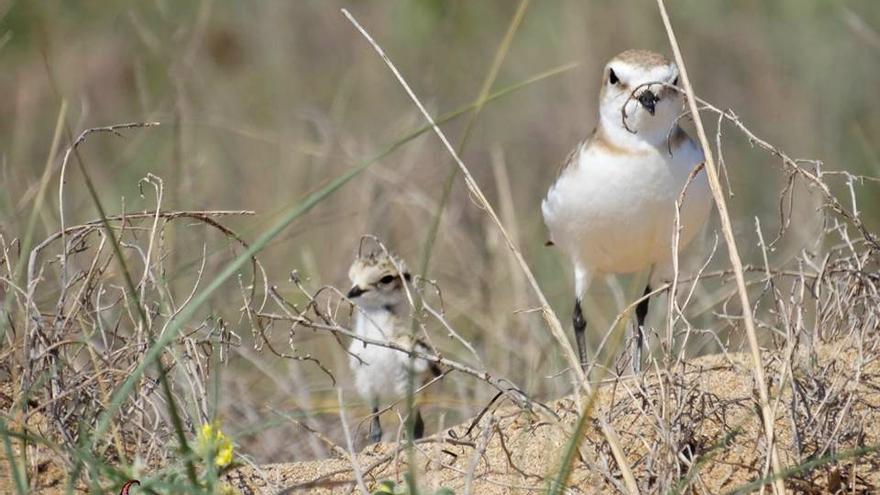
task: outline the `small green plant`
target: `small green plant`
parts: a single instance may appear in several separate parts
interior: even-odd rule
[[[231,495],[237,492],[233,488],[224,482],[217,480],[221,475],[238,466],[233,462],[234,456],[234,448],[231,439],[223,433],[219,420],[203,424],[196,437],[194,448],[195,453],[200,461],[202,471],[199,481],[201,485],[207,489],[209,493],[216,493],[224,495]]]
[[[218,468],[224,468],[230,465],[233,459],[233,445],[230,439],[221,431],[219,421],[215,421],[202,425],[196,440],[196,451],[204,461],[206,465],[210,465],[213,459],[213,464]]]
[[[183,472],[189,467],[183,468],[183,462],[166,477],[160,477],[155,480],[144,481],[144,486],[159,489],[159,493],[166,493],[161,490],[170,488],[174,490],[186,486],[198,493],[217,495],[232,495],[240,493],[220,478],[225,474],[240,465],[234,462],[234,446],[231,440],[221,429],[220,422],[216,420],[203,424],[200,428],[195,438],[190,444],[192,449],[190,452],[193,469],[193,474]]]

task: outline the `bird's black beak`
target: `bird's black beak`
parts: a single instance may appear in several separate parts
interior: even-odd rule
[[[655,113],[655,104],[660,100],[654,93],[649,90],[644,90],[638,98],[638,100],[645,109],[653,116]]]
[[[347,294],[348,299],[353,299],[358,297],[367,291],[363,289],[356,285],[354,285]]]

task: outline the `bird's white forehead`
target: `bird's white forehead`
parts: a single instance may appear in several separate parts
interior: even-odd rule
[[[632,86],[652,81],[671,82],[678,74],[677,66],[662,55],[655,52],[644,50],[628,50],[619,54],[609,61],[606,67],[606,73],[608,68],[613,69],[615,73],[625,84]]]
[[[612,60],[607,66],[613,70],[619,79],[629,86],[634,86],[648,82],[671,82],[678,74],[677,66],[673,63],[668,63],[664,65],[656,65],[652,66],[640,65],[634,65],[630,63],[622,61]]]
[[[349,279],[355,285],[365,287],[376,282],[388,274],[397,277],[402,272],[406,272],[406,267],[402,260],[382,254],[380,255],[370,255],[358,258],[354,261],[349,270]]]

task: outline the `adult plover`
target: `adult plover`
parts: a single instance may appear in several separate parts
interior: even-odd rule
[[[574,149],[565,162],[563,169],[542,203],[542,213],[553,243],[561,248],[573,261],[575,280],[575,300],[572,319],[580,361],[586,363],[584,332],[587,324],[582,314],[581,301],[593,278],[605,274],[631,273],[650,268],[651,273],[645,293],[671,277],[672,244],[676,202],[692,170],[705,159],[700,147],[677,124],[683,101],[681,94],[672,87],[678,85],[678,67],[663,56],[650,51],[628,50],[612,58],[604,68],[599,99],[599,121],[592,134]],[[689,186],[681,208],[679,249],[691,241],[707,219],[711,206],[711,198],[705,173],[701,171]],[[638,372],[648,305],[647,299],[637,306],[636,340],[632,367]]]
[[[349,269],[349,276],[352,286],[346,296],[358,306],[354,316],[356,334],[364,338],[394,343],[421,351],[429,350],[423,343],[412,337],[409,314],[409,301],[406,292],[411,280],[411,276],[402,260],[383,250],[369,254],[359,254]],[[349,346],[350,356],[350,366],[354,373],[356,388],[360,396],[371,404],[373,415],[369,437],[372,442],[378,442],[382,435],[378,411],[381,401],[392,401],[406,396],[411,372],[416,383],[423,383],[428,371],[438,376],[440,371],[437,367],[421,358],[411,359],[408,353],[386,347],[368,344],[354,338]],[[424,424],[419,410],[415,408],[414,437],[419,439],[424,433]]]

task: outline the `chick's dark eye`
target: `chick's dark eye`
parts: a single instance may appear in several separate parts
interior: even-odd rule
[[[609,69],[609,83],[612,84],[616,84],[620,81],[613,69]]]
[[[388,284],[392,282],[396,278],[392,275],[386,275],[380,279],[380,283],[384,284]]]

